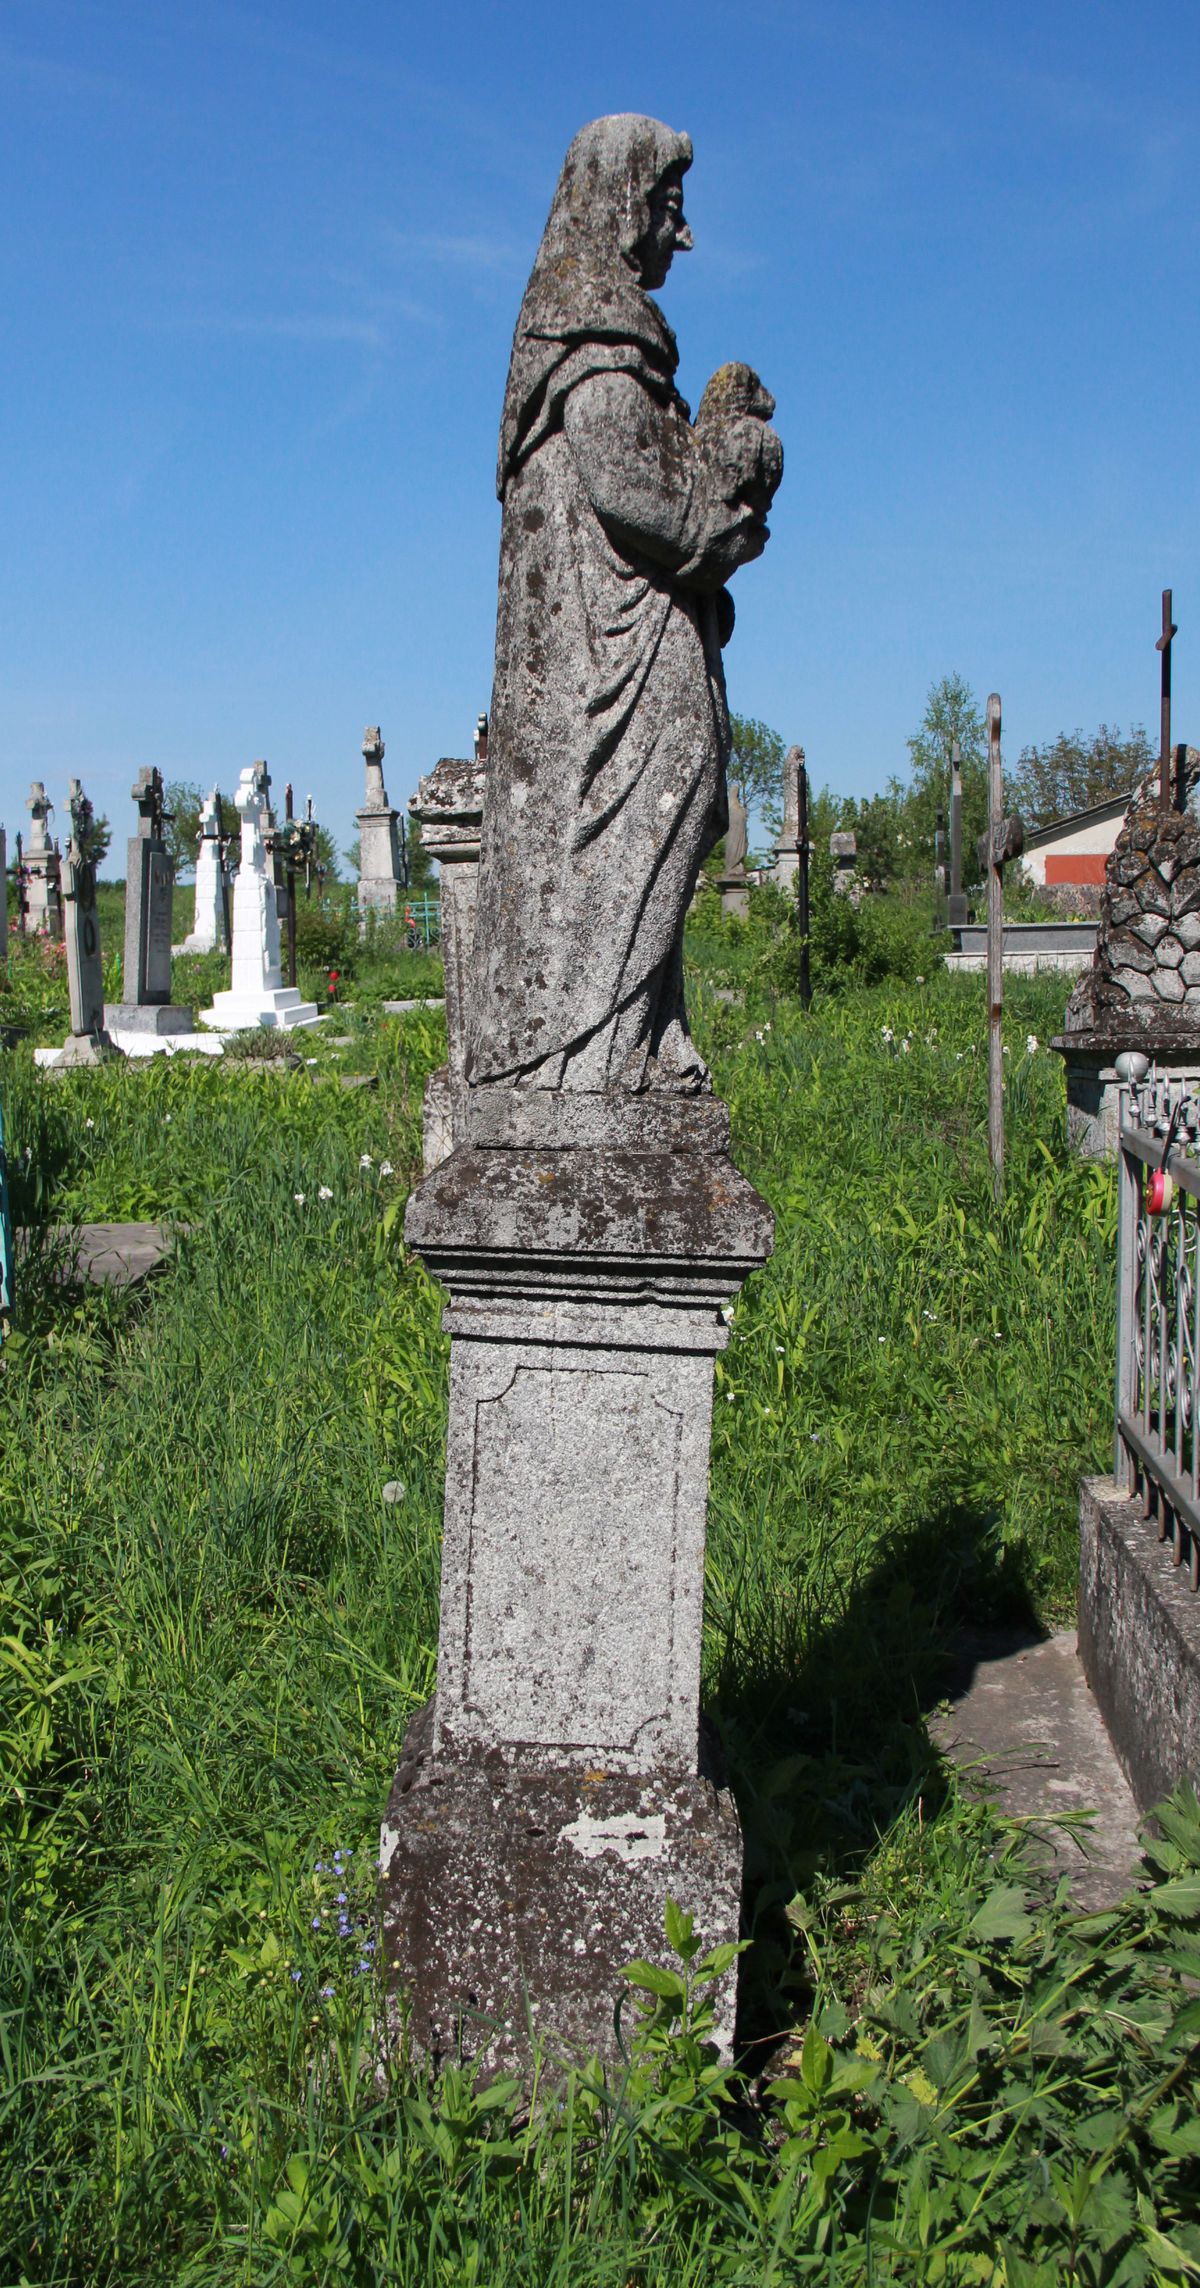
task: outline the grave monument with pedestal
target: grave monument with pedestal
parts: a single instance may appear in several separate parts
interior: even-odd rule
[[[157,767],[140,770],[131,794],[138,810],[138,829],[127,845],[122,1001],[105,1007],[104,1020],[109,1033],[122,1046],[122,1035],[176,1036],[195,1032],[191,1009],[170,1004],[174,870],[164,839],[164,786]]]
[[[398,812],[389,804],[382,769],[385,746],[378,726],[368,726],[363,735],[362,748],[366,771],[365,805],[356,815],[359,838],[358,912],[360,929],[365,930],[367,913],[395,914],[402,871],[397,833]]]
[[[215,788],[203,801],[200,812],[195,884],[193,928],[177,950],[188,955],[227,949],[228,937],[227,921],[228,879],[225,870],[219,794]]]
[[[211,1007],[199,1013],[201,1023],[213,1029],[228,1031],[261,1028],[297,1029],[324,1022],[315,1004],[302,1001],[298,989],[283,985],[280,937],[264,766],[255,763],[242,772],[235,799],[241,822],[241,856],[234,889],[232,928],[231,988],[215,994]]]
[[[427,1173],[466,1138],[465,1014],[474,948],[477,886],[488,755],[488,719],[485,713],[477,719],[473,758],[442,758],[433,771],[421,780],[408,808],[420,826],[422,846],[440,865],[440,932],[443,963],[448,1064],[431,1074],[425,1088],[423,1108],[423,1161]]]
[[[71,1034],[53,1061],[56,1068],[102,1063],[122,1054],[106,1031],[101,950],[96,900],[96,869],[107,842],[97,829],[93,809],[78,780],[71,780],[69,796],[71,831],[66,863],[66,948]]]
[[[667,1898],[692,1915],[705,1947],[721,1946],[716,2041],[727,2056],[733,2041],[741,1881],[739,1820],[698,1707],[713,1362],[728,1338],[722,1307],[771,1250],[772,1216],[730,1159],[728,1115],[690,1038],[682,992],[682,926],[699,867],[721,832],[728,735],[719,644],[733,623],[723,584],[766,545],[765,510],[783,467],[769,396],[746,367],[721,369],[693,426],[672,385],[675,343],[649,293],[690,238],[681,210],[688,138],[626,114],[585,128],[571,145],[515,334],[499,451],[503,517],[495,679],[467,1024],[465,1136],[411,1195],[406,1237],[449,1292],[450,1396],[438,1675],[435,1698],[409,1726],[381,1834],[382,1926],[396,2031],[436,2062],[461,2052],[526,2073],[540,2036],[552,2055],[617,2052],[613,2010],[633,1958],[667,1961]]]
[[[793,893],[800,868],[802,850],[800,812],[800,787],[801,775],[805,769],[805,749],[793,745],[785,756],[783,775],[784,811],[782,829],[776,850],[773,873],[774,879],[779,888],[789,895]]]
[[[31,823],[23,854],[26,876],[26,926],[28,930],[63,941],[64,922],[60,855],[48,832],[47,821],[53,807],[46,794],[43,782],[33,782],[26,806],[31,814]]]
[[[722,871],[716,878],[716,886],[720,894],[723,914],[745,917],[749,910],[749,886],[745,864],[748,840],[748,814],[739,788],[731,783],[728,789],[728,826],[725,837]]]

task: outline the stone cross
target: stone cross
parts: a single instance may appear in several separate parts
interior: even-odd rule
[[[25,851],[28,926],[36,932],[62,940],[63,921],[60,859],[46,825],[53,808],[41,781],[32,784],[26,807],[31,811],[31,824]]]
[[[131,792],[138,811],[137,831],[127,845],[126,895],[122,1003],[126,1007],[164,1006],[170,1003],[173,865],[163,840],[164,796],[162,776],[156,767],[142,768]]]
[[[69,794],[71,833],[67,852],[65,901],[67,909],[66,945],[71,1037],[61,1055],[60,1062],[95,1062],[115,1052],[106,1030],[101,949],[96,898],[96,870],[93,808],[77,779],[71,780]]]
[[[362,749],[366,772],[365,801],[356,818],[359,834],[358,914],[360,930],[367,930],[369,913],[384,915],[395,913],[402,870],[397,829],[398,813],[389,803],[383,777],[384,742],[378,726],[368,726],[363,736]]]

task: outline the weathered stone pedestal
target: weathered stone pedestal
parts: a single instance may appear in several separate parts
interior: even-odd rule
[[[467,1088],[464,1073],[465,1012],[473,957],[479,861],[488,754],[488,718],[481,715],[476,724],[473,758],[443,758],[421,782],[408,808],[421,827],[422,845],[440,865],[441,945],[444,967],[448,1064],[431,1074],[426,1085],[423,1109],[423,1162],[426,1173],[439,1164],[465,1135]]]
[[[491,2070],[528,2065],[532,2030],[553,2054],[615,2053],[613,2013],[623,1966],[638,1956],[671,1960],[662,1925],[667,1895],[692,1912],[705,1947],[738,1938],[742,1856],[736,1811],[700,1738],[699,1681],[713,1361],[728,1339],[720,1308],[771,1250],[772,1216],[728,1158],[728,1113],[714,1098],[604,1098],[492,1088],[470,1105],[468,1140],[422,1182],[409,1204],[406,1237],[451,1295],[444,1323],[453,1337],[437,1697],[411,1726],[382,1829],[382,1918],[395,2021],[429,2057],[479,2056]],[[730,2050],[737,1976],[731,1969],[719,1993],[719,2042]]]

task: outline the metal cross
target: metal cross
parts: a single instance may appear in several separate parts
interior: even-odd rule
[[[1160,744],[1160,804],[1166,810],[1170,802],[1171,730],[1171,644],[1178,630],[1172,619],[1172,590],[1162,591],[1162,633],[1155,646],[1161,655]]]

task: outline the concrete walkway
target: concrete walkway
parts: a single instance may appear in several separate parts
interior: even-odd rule
[[[931,1736],[960,1768],[973,1769],[981,1790],[993,1798],[1006,1816],[1031,1821],[1031,1841],[1071,1877],[1072,1891],[1081,1908],[1095,1910],[1114,1902],[1126,1891],[1139,1865],[1138,1811],[1079,1663],[1074,1629],[1039,1641],[1030,1634],[974,1634],[960,1638],[949,1708],[930,1718]],[[1079,1812],[1097,1815],[1083,1825],[1061,1823]]]

